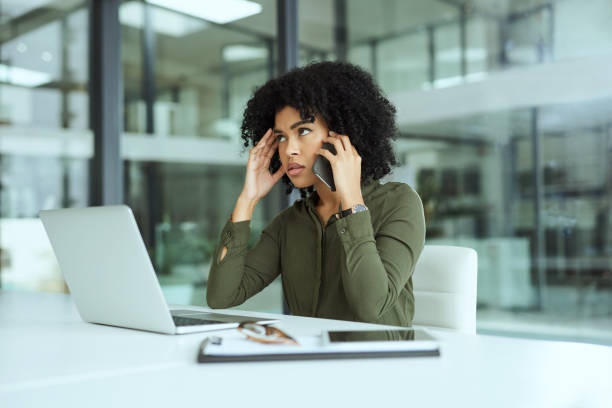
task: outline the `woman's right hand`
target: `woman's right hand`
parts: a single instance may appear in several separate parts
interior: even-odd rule
[[[278,147],[278,140],[273,134],[272,129],[269,128],[257,145],[250,150],[246,173],[245,182],[242,193],[245,198],[252,201],[258,201],[265,196],[280,179],[284,175],[285,171],[282,166],[273,174],[270,173],[269,168],[271,160]]]

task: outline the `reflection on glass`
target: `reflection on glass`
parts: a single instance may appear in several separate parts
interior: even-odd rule
[[[3,289],[64,291],[65,287],[51,248],[38,218],[38,212],[43,209],[87,205],[89,178],[88,166],[91,155],[91,137],[88,130],[87,55],[88,16],[83,4],[60,7],[55,2],[26,0],[18,2],[3,2],[0,20],[3,28],[0,43],[0,284]]]
[[[478,329],[483,332],[515,332],[546,337],[558,332],[557,337],[612,343],[612,221],[611,194],[612,92],[606,67],[612,65],[612,31],[603,16],[612,13],[612,2],[595,0],[586,7],[580,0],[547,3],[506,2],[502,5],[484,2],[387,1],[374,4],[363,0],[347,0],[345,17],[333,7],[316,26],[317,34],[304,29],[299,40],[305,44],[320,43],[329,52],[345,47],[349,60],[369,70],[398,109],[397,118],[401,134],[395,146],[402,165],[391,178],[411,184],[422,196],[427,224],[427,243],[475,247],[479,255],[478,294]],[[316,13],[308,2],[299,2],[304,23]],[[339,44],[337,30],[346,30],[347,43]]]
[[[181,12],[135,1],[121,4],[120,15],[123,33],[123,55],[126,133],[124,139],[126,201],[132,208],[169,303],[204,305],[204,293],[211,255],[222,227],[230,215],[244,180],[244,169],[248,156],[240,140],[240,125],[245,104],[256,87],[266,81],[274,72],[273,50],[275,45],[275,2],[257,2],[262,6],[260,12],[223,24],[190,12]],[[258,207],[251,224],[254,240],[273,215],[280,210],[280,190],[276,189]],[[275,282],[269,294],[242,307],[281,312],[280,282]],[[150,18],[151,36],[147,35],[146,18]]]
[[[330,343],[341,342],[359,342],[382,341],[395,341],[418,340],[429,340],[432,338],[425,335],[425,333],[421,331],[417,332],[420,336],[415,339],[415,330],[379,330],[381,331],[372,330],[370,331],[336,331],[328,332]]]
[[[612,232],[611,193],[612,99],[607,68],[612,64],[612,33],[609,22],[612,2],[605,0],[548,2],[505,2],[503,7],[485,2],[402,1],[346,0],[345,16],[338,14],[333,2],[299,1],[300,63],[339,58],[337,50],[346,49],[347,59],[368,69],[397,107],[401,135],[395,146],[401,165],[392,176],[413,186],[421,193],[428,225],[427,242],[471,246],[479,251],[479,331],[511,331],[611,343]],[[149,4],[152,36],[145,38],[145,1],[123,1],[120,8],[124,97],[124,146],[126,200],[133,208],[170,302],[179,303],[202,301],[209,251],[240,190],[246,155],[240,156],[239,125],[244,104],[253,89],[275,74],[277,18],[274,0],[260,0],[261,12],[224,24]],[[66,7],[65,2],[26,0],[1,4],[0,23],[7,28],[0,39],[0,284],[4,287],[52,290],[63,287],[52,253],[35,215],[42,208],[86,205],[89,159],[92,153],[87,94],[88,15],[84,3]],[[280,194],[271,193],[251,224],[255,235],[280,208]],[[278,299],[270,303],[265,294],[254,308],[279,311]]]
[[[552,105],[536,109],[505,112],[444,121],[414,128],[404,127],[405,134],[424,133],[439,140],[428,142],[424,135],[417,151],[407,152],[405,157],[417,174],[417,188],[423,200],[428,227],[427,234],[429,244],[461,245],[475,248],[479,255],[478,298],[479,331],[503,329],[505,319],[523,319],[523,330],[548,330],[543,324],[562,326],[567,321],[575,322],[565,328],[566,336],[576,335],[574,324],[594,324],[612,313],[610,290],[610,262],[612,258],[610,205],[612,194],[608,164],[612,159],[609,148],[612,138],[610,116],[600,114],[612,106],[612,99],[578,104]],[[611,334],[605,332],[592,335],[601,342]],[[535,176],[535,170],[541,174],[539,180]]]

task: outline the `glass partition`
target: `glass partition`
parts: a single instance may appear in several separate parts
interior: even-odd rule
[[[240,126],[245,105],[254,90],[272,76],[275,68],[274,51],[276,44],[276,18],[275,1],[257,2],[261,9],[258,13],[224,23],[195,16],[178,9],[164,8],[129,0],[121,5],[120,14],[123,30],[123,60],[126,132],[123,137],[125,167],[126,203],[132,207],[157,271],[165,295],[169,303],[204,305],[206,282],[212,254],[222,228],[230,216],[243,184],[248,151],[243,146],[240,137]],[[271,219],[281,208],[281,190],[279,185],[258,206],[251,224],[253,242]],[[282,313],[280,280],[276,280],[263,294],[240,307]],[[150,19],[150,35],[144,22]]]
[[[475,247],[479,256],[478,297],[478,332],[612,343],[612,224],[611,218],[612,91],[607,68],[612,61],[612,34],[604,16],[612,16],[612,3],[601,0],[590,2],[588,7],[578,0],[543,2],[519,1],[488,2],[412,1],[386,1],[374,3],[357,0],[343,2],[346,10],[320,8],[323,27],[317,27],[317,36],[305,30],[300,42],[326,44],[330,53],[337,49],[347,49],[348,60],[369,70],[398,109],[397,117],[401,134],[394,147],[402,165],[387,179],[407,182],[421,194],[427,221],[427,243]],[[299,13],[316,14],[317,4],[301,1]]]
[[[88,15],[85,5],[79,1],[40,1],[26,0],[19,2],[2,2],[0,18],[0,286],[4,289],[53,291],[64,291],[65,287],[49,243],[38,217],[38,212],[43,209],[87,205],[89,189],[89,162],[92,152],[91,134],[88,129],[87,52]]]
[[[395,146],[401,164],[387,180],[407,181],[422,196],[427,222],[427,242],[471,246],[479,253],[478,328],[479,332],[612,343],[612,170],[612,90],[608,67],[612,65],[612,3],[606,0],[522,1],[344,0],[298,2],[300,63],[344,58],[369,70],[397,108],[400,135]],[[120,6],[125,132],[122,141],[126,201],[133,209],[169,303],[202,304],[211,251],[242,187],[247,154],[238,136],[243,106],[255,88],[276,74],[277,16],[275,0],[252,1],[247,13],[220,20],[217,16],[178,8],[177,4],[128,0]],[[0,282],[3,288],[64,291],[64,284],[37,216],[39,209],[87,205],[92,138],[88,126],[88,17],[86,4],[80,1],[2,1],[0,20]],[[281,207],[283,194],[280,185],[259,205],[252,223],[252,242]],[[281,292],[278,280],[242,307],[256,310],[281,311]]]

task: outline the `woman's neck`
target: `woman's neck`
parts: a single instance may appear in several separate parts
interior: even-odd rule
[[[319,197],[319,201],[316,205],[323,208],[335,211],[339,208],[340,204],[340,199],[337,193],[332,191],[322,182],[319,179],[314,185],[315,188]]]

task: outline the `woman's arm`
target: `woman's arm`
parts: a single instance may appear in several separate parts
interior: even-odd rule
[[[401,185],[393,200],[398,205],[385,215],[385,220],[375,237],[369,211],[359,212],[340,219],[336,223],[338,233],[346,254],[346,269],[342,276],[345,295],[350,306],[359,320],[373,323],[392,308],[413,272],[416,262],[424,246],[425,228],[422,203],[416,192],[406,185]]]
[[[249,198],[242,192],[238,199],[231,217],[231,222],[236,223],[246,221],[250,221],[252,217],[255,208],[257,204],[257,201]],[[218,258],[219,261],[223,260],[227,253],[227,246],[222,246],[221,252]],[[224,235],[222,232],[222,238]]]
[[[220,242],[215,251],[207,285],[207,304],[213,308],[225,308],[238,305],[267,286],[279,273],[279,253],[274,228],[270,226],[264,230],[258,242],[252,250],[248,250],[247,245],[250,232],[250,220],[257,204],[281,178],[285,171],[282,167],[273,174],[269,171],[270,161],[278,147],[278,142],[269,128],[257,145],[250,150],[243,189],[237,201],[231,218],[226,224],[222,232]]]
[[[250,251],[247,247],[248,240],[250,233],[250,220],[235,222],[229,220],[222,231],[220,240],[215,252],[208,279],[206,298],[208,306],[212,308],[227,308],[241,304],[247,299],[259,292],[277,277],[280,272],[280,258],[278,245],[276,239],[277,234],[274,221],[263,231],[258,242]]]
[[[400,184],[397,190],[388,200],[398,204],[385,216],[385,220],[375,237],[373,230],[369,211],[358,212],[342,218],[336,222],[337,231],[346,255],[346,267],[342,276],[345,295],[351,308],[360,321],[375,322],[395,305],[401,291],[411,276],[416,262],[424,245],[425,227],[422,203],[416,192],[406,185]],[[330,131],[330,136],[323,140],[335,145],[336,155],[322,148],[317,152],[327,158],[331,164],[338,195],[345,210],[356,204],[363,204],[360,187],[361,179],[361,157],[347,135],[341,135]]]

